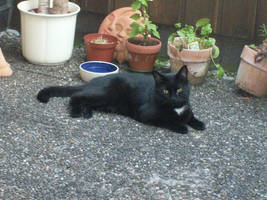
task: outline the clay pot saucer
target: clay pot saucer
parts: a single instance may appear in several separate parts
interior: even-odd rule
[[[130,18],[133,14],[138,13],[138,11],[133,11],[131,7],[124,7],[115,10],[108,15],[102,22],[99,28],[98,33],[107,34],[117,37],[118,41],[118,45],[116,46],[114,54],[114,58],[116,58],[119,63],[121,63],[125,60],[128,60],[128,52],[126,48],[126,42],[130,34],[131,30],[130,24],[134,21],[134,20]]]

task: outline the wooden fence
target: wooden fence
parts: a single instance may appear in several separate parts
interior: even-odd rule
[[[149,12],[153,21],[160,24],[171,25],[177,22],[180,22],[184,24],[194,24],[198,18],[206,17],[210,18],[213,28],[215,34],[230,37],[246,39],[255,39],[258,35],[258,29],[260,25],[264,23],[267,24],[267,0],[154,0],[153,2],[149,2]],[[70,0],[75,2],[81,6],[82,10],[104,14],[107,14],[113,10],[121,7],[130,6],[133,0]]]

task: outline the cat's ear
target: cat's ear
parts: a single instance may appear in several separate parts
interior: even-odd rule
[[[152,73],[155,81],[157,85],[158,84],[161,84],[165,82],[166,81],[166,77],[159,72],[154,70]]]
[[[184,65],[177,73],[176,75],[175,75],[177,79],[181,79],[182,78],[186,80],[188,79],[188,69],[186,65]]]

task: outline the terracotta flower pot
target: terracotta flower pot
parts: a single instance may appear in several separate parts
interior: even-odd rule
[[[188,77],[191,84],[199,84],[203,82],[204,81],[209,68],[211,57],[212,48],[200,50],[194,50],[182,49],[182,51],[178,51],[180,50],[176,48],[176,45],[178,45],[178,41],[182,39],[180,38],[175,38],[174,43],[175,44],[171,44],[169,41],[167,48],[169,58],[170,56],[171,71],[174,72],[178,72],[182,66],[187,65],[188,69]]]
[[[10,67],[10,64],[6,62],[6,61],[2,52],[1,47],[0,50],[0,77],[11,76],[13,72],[12,71]]]
[[[87,60],[90,61],[101,61],[112,62],[114,51],[117,44],[117,38],[113,36],[105,34],[102,34],[95,33],[91,34],[88,34],[84,36],[84,42],[86,46],[87,56]],[[93,42],[93,40],[94,40],[101,38],[107,40],[107,44],[102,44]]]
[[[141,72],[151,72],[153,69],[156,59],[161,47],[161,41],[155,38],[150,38],[150,40],[158,42],[156,43],[158,44],[151,46],[143,46],[134,44],[130,42],[129,43],[129,39],[127,40],[126,45],[128,52],[128,60],[132,71]],[[141,37],[137,37],[134,39],[141,39]]]
[[[267,61],[263,59],[261,62],[255,63],[255,56],[257,53],[256,51],[250,48],[246,45],[245,45],[242,52],[241,56],[241,60],[238,71],[236,79],[236,83],[238,86],[240,88],[251,94],[261,97],[267,96]]]

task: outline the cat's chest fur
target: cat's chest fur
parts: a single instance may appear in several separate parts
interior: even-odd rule
[[[175,113],[179,116],[183,115],[188,108],[188,107],[189,106],[185,105],[179,108],[175,108],[173,109]]]

